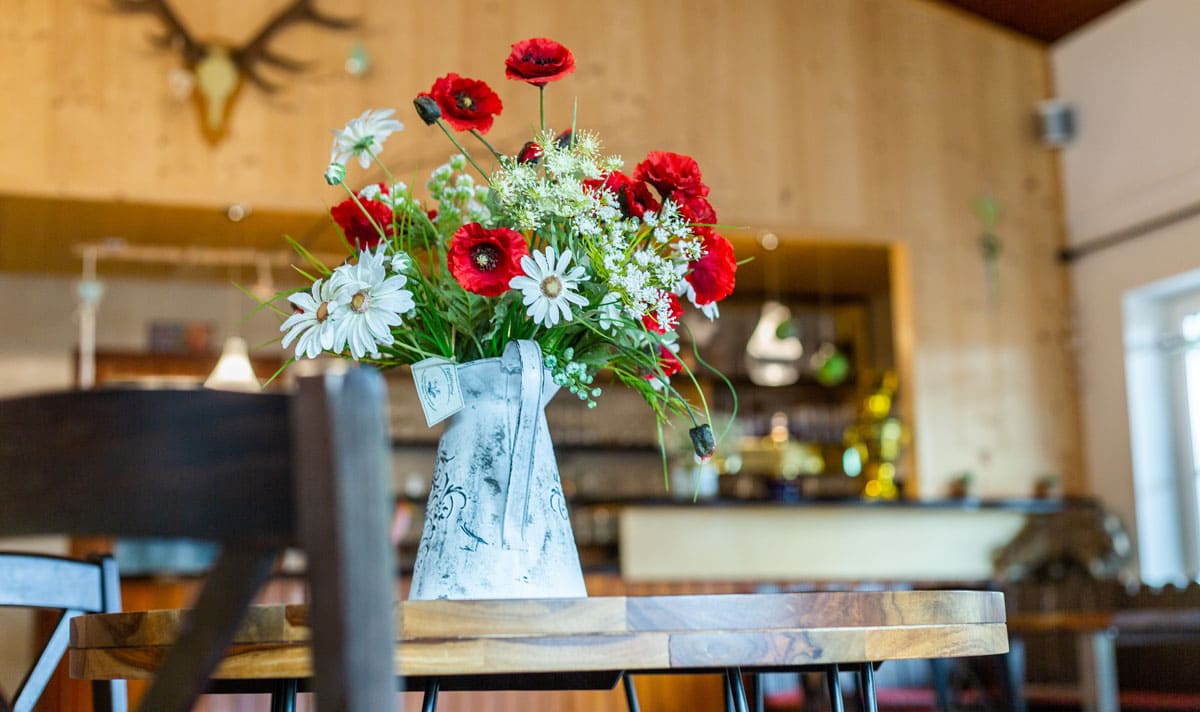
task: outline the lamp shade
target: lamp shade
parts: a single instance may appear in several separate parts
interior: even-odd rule
[[[248,348],[245,340],[239,337],[230,337],[225,341],[221,355],[214,369],[206,380],[204,386],[209,389],[254,392],[261,391],[261,385],[254,372],[248,356]]]

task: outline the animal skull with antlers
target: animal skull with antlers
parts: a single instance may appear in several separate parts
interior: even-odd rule
[[[294,0],[274,16],[247,42],[239,47],[215,41],[199,41],[191,35],[165,0],[111,0],[117,9],[124,12],[153,13],[165,24],[165,33],[152,39],[158,47],[179,49],[185,66],[194,78],[194,94],[201,110],[203,132],[210,142],[217,142],[224,136],[225,121],[230,110],[233,98],[246,79],[267,93],[275,93],[282,87],[268,80],[260,73],[260,65],[269,65],[285,71],[298,72],[306,68],[308,64],[273,53],[267,46],[274,35],[293,22],[310,22],[325,27],[342,30],[357,27],[356,21],[332,17],[321,13],[314,8],[312,0]]]

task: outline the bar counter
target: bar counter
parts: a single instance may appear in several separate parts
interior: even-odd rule
[[[618,509],[619,569],[626,581],[769,581],[943,583],[985,582],[992,577],[992,554],[1015,536],[1032,516],[1054,512],[1069,506],[1092,506],[1086,501],[961,499],[955,500],[875,502],[856,500],[785,503],[718,500],[698,503],[642,502],[625,504]]]

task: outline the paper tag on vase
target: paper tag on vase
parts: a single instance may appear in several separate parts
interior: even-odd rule
[[[456,363],[445,359],[432,357],[412,364],[411,369],[415,387],[424,412],[427,423],[430,427],[461,410],[465,406],[459,382]]]

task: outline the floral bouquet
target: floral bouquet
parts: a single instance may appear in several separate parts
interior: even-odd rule
[[[696,455],[707,459],[716,447],[711,430],[671,380],[681,372],[692,375],[679,356],[679,333],[685,302],[711,320],[718,316],[718,303],[733,291],[737,265],[730,242],[714,229],[717,220],[697,163],[686,155],[653,151],[627,175],[620,157],[603,154],[598,136],[575,127],[557,133],[545,126],[545,86],[574,72],[572,52],[553,40],[537,38],[516,43],[506,62],[506,77],[538,87],[541,129],[513,155],[498,150],[484,138],[504,107],[496,93],[485,82],[448,73],[413,101],[419,118],[443,131],[458,151],[427,181],[428,203],[393,178],[379,158],[385,139],[404,128],[390,110],[368,110],[335,133],[327,183],[345,188],[348,198],[330,210],[351,254],[347,262],[331,269],[293,242],[311,266],[311,287],[287,296],[294,310],[282,325],[284,349],[295,344],[295,359],[328,352],[388,367],[436,358],[462,363],[501,355],[510,340],[535,340],[554,381],[594,407],[601,391],[593,380],[602,370],[645,396],[661,425],[673,411],[690,416]],[[377,164],[387,179],[355,191],[346,184],[347,163],[356,158],[364,170]],[[491,169],[485,169],[454,134],[469,134],[490,157]]]

